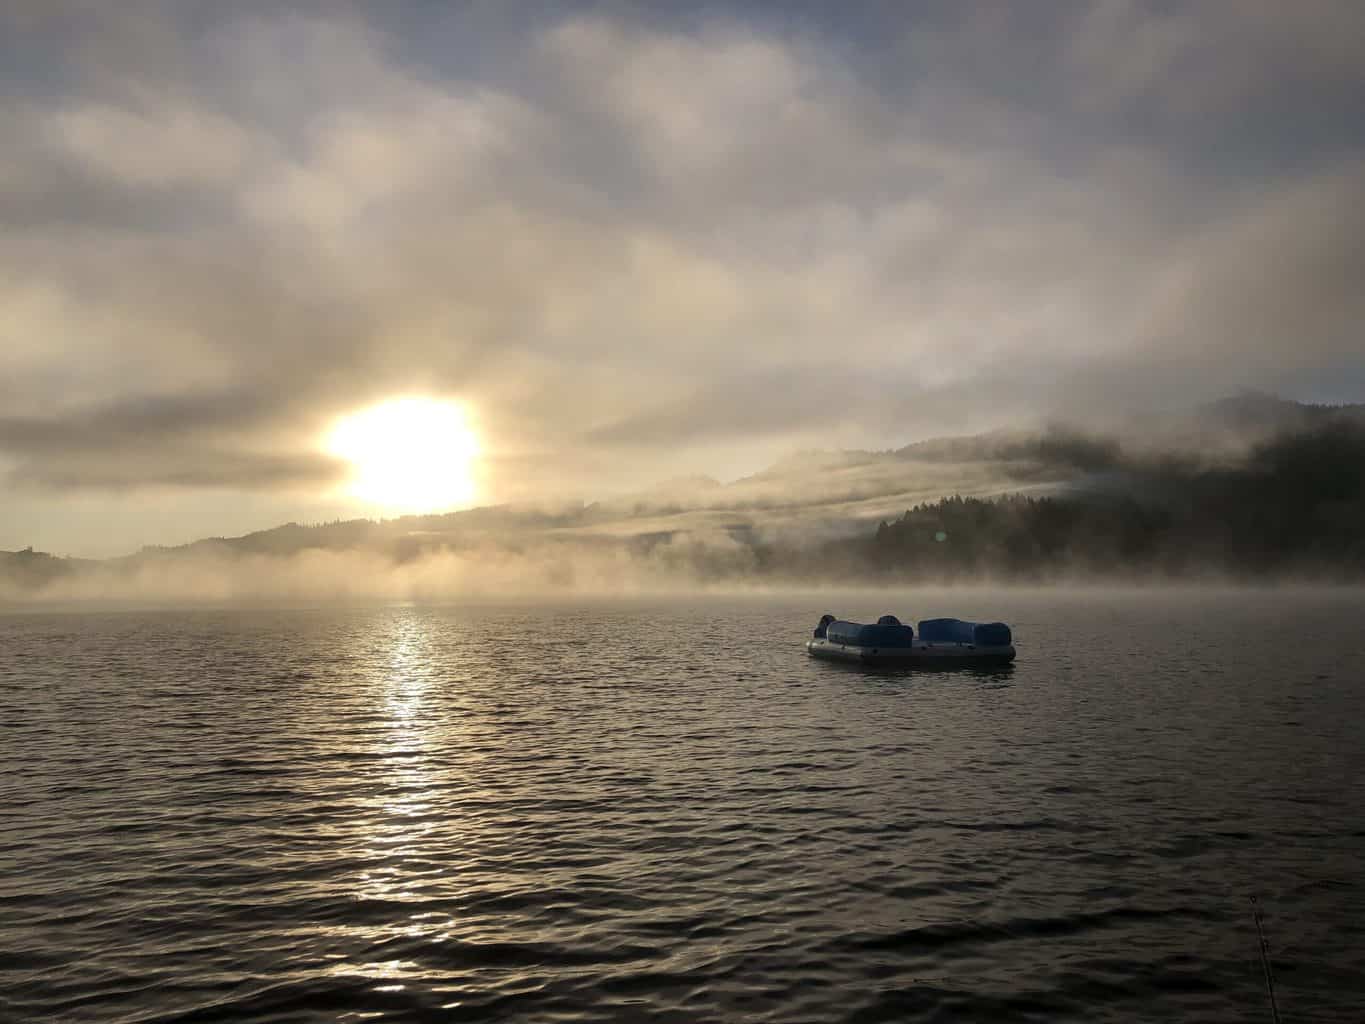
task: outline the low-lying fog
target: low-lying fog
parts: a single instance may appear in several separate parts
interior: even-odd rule
[[[890,452],[815,452],[792,457],[753,477],[724,485],[709,480],[684,479],[625,498],[587,504],[481,508],[453,514],[285,526],[237,538],[208,540],[101,561],[65,559],[30,551],[0,553],[0,600],[10,605],[100,602],[248,602],[354,600],[445,601],[470,597],[651,594],[695,590],[762,590],[816,586],[1005,583],[1357,581],[1365,578],[1365,431],[1358,408],[1289,407],[1295,418],[1278,429],[1204,431],[1162,444],[1054,428],[1039,434],[1003,433],[931,441]],[[1247,408],[1244,403],[1220,409],[1223,424]]]

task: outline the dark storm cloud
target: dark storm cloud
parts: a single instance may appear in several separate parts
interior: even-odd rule
[[[146,486],[262,489],[334,485],[341,475],[336,461],[320,455],[271,452],[267,447],[225,446],[231,439],[248,439],[288,405],[280,394],[264,390],[236,393],[168,395],[118,402],[80,413],[53,417],[0,417],[0,449],[21,457],[10,476],[13,485],[54,490],[89,489],[128,490]]]
[[[58,453],[72,446],[88,445],[95,450],[109,449],[146,439],[170,438],[181,439],[193,432],[212,434],[240,428],[269,413],[277,396],[258,393],[219,393],[164,396],[109,404],[92,411],[64,417],[38,418],[0,417],[0,443],[47,453]]]
[[[49,464],[40,458],[24,461],[11,475],[14,485],[61,491],[93,489],[113,491],[129,491],[153,486],[160,488],[263,489],[335,486],[341,477],[335,462],[322,456],[223,451],[200,445],[186,448],[164,443],[134,450],[112,459],[108,452],[68,451],[63,459]]]
[[[490,498],[555,491],[587,494],[677,472],[742,472],[796,446],[896,446],[917,437],[1026,419],[1213,397],[1239,387],[1285,388],[1359,381],[1365,17],[1359,4],[1258,2],[707,6],[698,11],[589,6],[14,4],[0,18],[0,309],[0,467],[13,487],[135,488],[140,484],[272,490],[329,477],[317,438],[338,412],[397,393],[448,393],[470,401],[489,452]]]

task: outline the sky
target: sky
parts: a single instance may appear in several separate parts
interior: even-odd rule
[[[1152,2],[740,4],[108,3],[12,0],[0,6],[0,546],[95,556],[296,522],[376,513],[343,489],[349,470],[325,445],[337,418],[400,395],[456,400],[476,432],[479,503],[601,497],[696,473],[731,480],[801,449],[896,447],[922,438],[1035,422],[1169,410],[1253,388],[1313,402],[1365,400],[1365,4],[1353,0]]]

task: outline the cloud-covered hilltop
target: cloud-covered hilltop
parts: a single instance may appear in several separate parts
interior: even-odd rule
[[[11,602],[119,599],[442,598],[558,592],[616,593],[707,584],[847,583],[980,578],[1027,580],[1086,578],[1157,579],[1214,573],[1239,578],[1365,579],[1365,406],[1308,406],[1248,394],[1163,421],[1141,436],[1099,435],[1059,427],[938,439],[889,451],[805,452],[732,484],[686,477],[630,496],[595,502],[487,507],[449,514],[283,526],[238,537],[206,539],[102,561],[63,559],[31,550],[0,554],[0,594]]]

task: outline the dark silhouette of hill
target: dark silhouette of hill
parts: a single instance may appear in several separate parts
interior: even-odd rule
[[[1092,492],[1037,498],[1014,495],[992,500],[952,497],[910,508],[897,520],[880,524],[874,535],[834,547],[826,560],[855,563],[866,576],[955,577],[980,573],[1037,578],[1060,573],[1175,576],[1212,570],[1247,577],[1296,572],[1338,578],[1365,579],[1365,427],[1348,419],[1328,419],[1307,430],[1281,435],[1255,446],[1246,462],[1234,467],[1204,468],[1174,459],[1132,475],[1141,486],[1121,493]]]
[[[68,576],[97,565],[93,560],[59,558],[49,553],[35,551],[31,547],[18,551],[0,551],[0,583],[7,580],[19,588],[35,589],[53,580]]]

